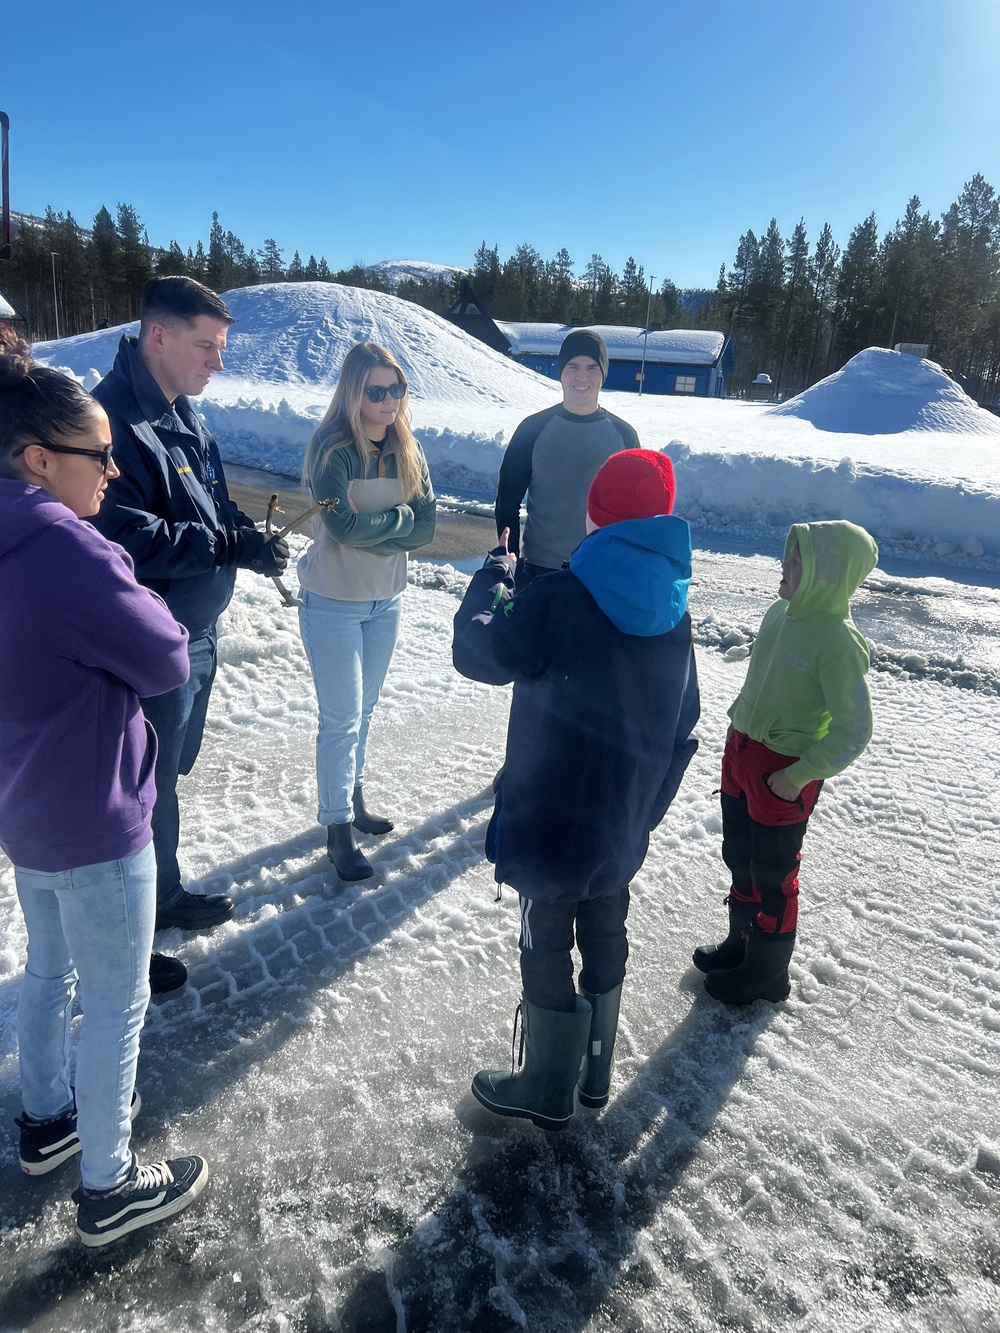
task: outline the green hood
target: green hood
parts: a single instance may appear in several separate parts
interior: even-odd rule
[[[849,614],[849,600],[877,563],[878,549],[873,539],[863,528],[844,519],[792,525],[786,538],[785,555],[786,560],[794,543],[798,542],[802,566],[802,581],[788,605],[786,615],[789,620],[841,619]]]

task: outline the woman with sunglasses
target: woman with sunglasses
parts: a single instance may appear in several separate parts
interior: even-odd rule
[[[342,880],[362,880],[375,872],[356,844],[355,833],[388,834],[393,821],[367,811],[363,789],[366,746],[371,717],[387,672],[397,638],[406,573],[406,553],[430,543],[435,530],[436,504],[424,455],[409,426],[406,378],[391,353],[373,343],[358,343],[347,353],[329,410],[306,448],[303,476],[316,501],[330,501],[332,506],[314,520],[313,541],[297,565],[303,604],[300,614],[302,635],[314,677],[319,707],[317,746],[319,822],[328,826],[328,854]]]
[[[158,597],[136,583],[128,556],[82,520],[98,512],[109,480],[117,476],[107,415],[76,381],[31,361],[29,348],[10,331],[0,329],[0,846],[10,859],[27,931],[27,961],[18,1007],[19,1063],[24,1114],[18,1118],[21,1169],[42,1176],[82,1151],[76,1232],[86,1245],[98,1246],[181,1210],[198,1195],[208,1175],[200,1156],[138,1167],[129,1148],[139,1036],[150,994],[150,958],[155,916],[155,863],[151,839],[155,738],[144,720],[138,698],[175,689],[187,678],[186,634]],[[70,1070],[70,1031],[75,996],[83,1012],[74,1086]]]

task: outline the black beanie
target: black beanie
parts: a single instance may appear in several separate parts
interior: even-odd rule
[[[599,364],[602,374],[602,382],[606,381],[608,372],[608,352],[603,340],[594,330],[578,329],[568,334],[561,344],[558,356],[558,374],[560,378],[567,363],[576,356],[588,356]]]

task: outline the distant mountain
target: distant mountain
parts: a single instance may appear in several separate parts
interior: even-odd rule
[[[420,282],[439,281],[450,282],[456,277],[467,274],[470,270],[466,268],[446,265],[424,261],[387,261],[365,266],[365,271],[369,274],[377,274],[395,286],[405,280]]]
[[[708,305],[714,294],[714,289],[678,289],[678,300],[681,307],[690,312],[696,314]]]

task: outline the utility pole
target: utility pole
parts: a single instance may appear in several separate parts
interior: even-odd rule
[[[648,292],[647,309],[644,332],[644,340],[640,374],[639,379],[639,397],[643,393],[645,369],[646,355],[651,308],[651,302],[653,291],[653,284],[655,281],[655,275],[650,274]]]

